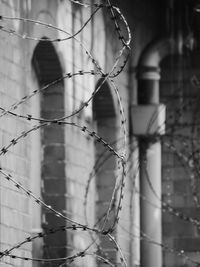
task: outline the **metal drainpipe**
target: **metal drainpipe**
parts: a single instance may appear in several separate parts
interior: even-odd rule
[[[141,243],[141,267],[162,267],[162,247],[147,241],[150,238],[158,243],[162,243],[162,228],[161,205],[160,198],[161,200],[161,145],[159,139],[147,134],[147,135],[139,138],[140,160],[140,185],[141,199],[140,203],[141,211],[141,230],[142,236]],[[141,73],[138,79],[138,104],[145,105],[155,105],[159,104],[159,74],[157,70],[150,68]],[[143,234],[147,234],[147,239],[143,235]],[[146,201],[150,201],[153,205],[150,204]]]
[[[161,182],[161,144],[156,132],[153,134],[142,133],[139,138],[140,160],[140,188],[141,196],[140,209],[141,231],[142,235],[141,242],[141,267],[162,267],[162,247],[151,242],[148,242],[148,238],[160,244],[162,243],[162,212],[161,201],[162,197]],[[159,106],[159,81],[160,77],[159,66],[161,60],[166,56],[177,52],[177,44],[173,39],[170,38],[164,39],[150,46],[143,54],[140,60],[138,70],[138,102],[139,106],[144,107],[144,110],[150,106]],[[159,111],[156,118],[159,119]],[[148,115],[147,110],[144,114]],[[144,233],[147,237],[147,239],[143,235]],[[137,121],[134,122],[137,126]]]

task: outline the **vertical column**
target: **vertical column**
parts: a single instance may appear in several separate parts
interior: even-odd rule
[[[148,241],[148,238],[158,243],[162,243],[162,213],[160,200],[162,196],[161,187],[161,144],[156,132],[153,134],[148,134],[148,124],[146,130],[139,139],[140,157],[140,184],[141,200],[140,204],[141,210],[141,259],[141,267],[162,267],[162,247]],[[140,74],[138,84],[138,104],[144,107],[149,105],[152,106],[158,106],[159,102],[159,79],[160,77],[157,69],[148,68]],[[159,111],[157,114],[152,113],[159,125]]]

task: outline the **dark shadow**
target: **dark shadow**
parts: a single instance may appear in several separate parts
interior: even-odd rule
[[[66,211],[66,186],[65,163],[65,152],[64,129],[62,125],[52,124],[49,126],[41,129],[41,147],[42,169],[41,173],[42,183],[42,196],[45,203],[51,206],[55,209],[60,212]],[[35,49],[32,60],[32,64],[36,74],[40,88],[42,88],[47,85],[62,77],[62,71],[60,63],[54,47],[51,42],[47,40],[39,42]],[[63,81],[61,81],[51,85],[41,93],[41,104],[40,102],[41,109],[40,113],[42,118],[47,119],[53,119],[61,117],[65,115],[64,106],[64,85]],[[65,232],[60,232],[56,234],[49,235],[44,238],[44,248],[43,253],[45,258],[49,258],[66,257],[67,237]],[[55,216],[55,214],[48,212],[45,208],[42,211],[43,230],[59,227],[59,226],[64,224],[64,221]],[[47,266],[59,266],[59,261],[54,264],[52,263],[44,265]]]
[[[98,226],[101,230],[104,220],[104,216],[109,206],[112,197],[112,193],[114,188],[115,183],[116,165],[116,156],[110,156],[110,152],[106,150],[104,146],[100,143],[96,143],[95,147],[96,151],[96,161],[103,154],[101,162],[105,161],[96,175],[96,189],[97,193],[96,206],[96,221],[98,221]],[[109,143],[113,143],[114,140],[117,140],[117,132],[116,113],[113,99],[109,85],[105,82],[101,87],[94,97],[93,102],[93,112],[94,118],[96,125],[97,134]],[[102,248],[104,257],[106,255],[112,262],[116,262],[116,251],[113,247],[113,244],[106,239],[108,238],[100,237],[100,245]],[[116,210],[114,206],[109,217],[109,220],[106,225],[105,230],[108,230],[113,224]],[[97,89],[100,84],[101,84],[102,80],[100,80],[97,85]],[[99,262],[97,266],[103,266],[105,265]],[[108,160],[104,161],[105,157]]]

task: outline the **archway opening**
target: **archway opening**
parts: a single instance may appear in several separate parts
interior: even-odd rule
[[[98,227],[101,229],[104,224],[105,216],[111,200],[116,178],[116,165],[117,167],[116,157],[106,150],[104,146],[100,143],[95,143],[96,157],[96,190],[97,194],[96,201],[96,222],[98,223]],[[107,82],[102,83],[101,79],[97,84],[97,89],[100,84],[101,87],[94,97],[93,102],[93,111],[94,119],[96,126],[97,134],[107,142],[111,144],[115,147],[117,144],[117,127],[116,112],[115,108],[114,99],[112,95],[111,90]],[[116,255],[116,251],[113,247],[113,244],[106,239],[105,237],[101,236],[99,242],[103,254],[107,256],[109,260],[116,263],[117,259]],[[109,219],[106,224],[105,231],[111,228],[114,222],[115,214],[115,202],[114,204]],[[98,266],[103,266],[100,262]]]
[[[41,150],[40,156],[41,160],[41,194],[44,201],[58,211],[62,213],[66,211],[66,186],[65,163],[65,152],[64,129],[63,125],[53,124],[45,127],[40,130],[40,138],[41,142],[40,146]],[[45,90],[42,90],[40,96],[40,116],[45,119],[51,120],[63,117],[65,113],[64,108],[64,84],[62,80],[58,81],[58,79],[62,77],[62,69],[55,49],[51,42],[47,40],[45,41],[40,41],[36,47],[33,54],[32,63],[38,82],[40,90],[46,86]],[[65,257],[67,248],[67,237],[65,232],[59,232],[54,235],[47,235],[43,240],[44,246],[43,253],[45,258],[52,258]],[[61,220],[52,213],[45,209],[43,209],[41,213],[42,219],[42,226],[43,230],[60,226],[64,224],[62,220]],[[59,264],[56,261],[56,266]]]

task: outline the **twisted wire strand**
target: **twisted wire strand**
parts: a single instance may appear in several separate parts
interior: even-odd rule
[[[0,16],[0,22],[12,20],[20,21],[24,23],[30,23],[41,27],[45,27],[56,31],[66,35],[68,37],[62,38],[48,39],[49,42],[60,42],[74,39],[85,52],[94,65],[97,71],[86,71],[82,70],[76,73],[68,73],[41,88],[42,89],[35,90],[30,94],[21,98],[20,100],[13,104],[8,109],[0,108],[2,112],[0,118],[7,115],[17,117],[23,120],[40,122],[38,124],[23,132],[11,140],[8,145],[4,145],[0,151],[0,156],[4,156],[8,152],[10,148],[14,146],[31,133],[44,127],[48,127],[52,124],[62,125],[66,125],[79,128],[82,132],[87,134],[98,142],[102,143],[106,150],[108,151],[118,158],[118,161],[124,169],[125,163],[125,151],[122,155],[104,140],[94,131],[89,130],[87,126],[81,126],[77,124],[66,121],[66,120],[79,114],[82,110],[88,106],[89,102],[93,99],[95,95],[101,88],[105,81],[109,80],[118,76],[123,70],[128,60],[129,55],[126,56],[121,67],[117,70],[117,68],[121,59],[124,54],[125,50],[129,50],[128,44],[129,45],[131,37],[127,22],[119,9],[113,6],[109,5],[98,4],[94,4],[95,9],[90,16],[84,23],[76,33],[72,34],[53,25],[40,21],[19,17]],[[20,106],[25,103],[35,95],[44,91],[67,78],[69,79],[79,75],[87,75],[85,74],[95,75],[95,76],[99,75],[103,78],[100,84],[86,101],[77,109],[70,114],[61,118],[56,118],[49,120],[42,118],[37,118],[29,114],[18,114],[14,111]],[[80,34],[101,8],[106,8],[111,11],[112,18],[115,25],[115,29],[119,35],[122,47],[119,51],[117,56],[109,73],[104,73],[92,54],[89,50],[87,50],[83,43],[76,38]],[[92,232],[96,235],[103,235],[109,237],[114,245],[115,249],[119,252],[121,264],[127,265],[123,253],[118,244],[111,234],[103,229],[100,231],[75,221],[59,212],[52,207],[48,205],[41,199],[35,196],[33,192],[27,189],[20,183],[15,180],[11,174],[9,174],[1,167],[0,172],[4,178],[15,186],[19,190],[26,194],[27,197],[35,201],[38,205],[42,206],[56,216],[68,222],[72,226],[64,227],[57,229],[52,229],[43,233],[39,233],[33,237],[29,237],[20,243],[11,247],[0,254],[1,258],[5,256],[9,256],[14,259],[17,258],[27,261],[51,262],[63,260],[64,262],[61,266],[72,263],[77,258],[82,258],[86,256],[87,250],[79,252],[71,256],[65,258],[43,259],[23,257],[11,254],[12,251],[19,248],[23,245],[32,241],[38,238],[42,238],[46,235],[55,233],[59,231],[74,230],[80,229],[88,232]],[[35,41],[39,41],[43,42],[48,40],[45,39],[29,36],[25,33],[20,35],[17,31],[6,26],[1,23],[0,30],[6,32],[12,36],[16,36],[24,40]],[[126,42],[124,38],[120,33],[120,29],[117,20],[114,16],[114,12],[118,13],[120,18],[123,22],[128,33],[128,38]],[[111,261],[104,256],[93,253],[89,255],[95,255],[98,259],[111,266],[115,266]],[[120,110],[121,122],[125,122],[121,100],[118,91],[117,93]],[[122,196],[123,183],[121,181],[121,193],[118,206],[118,214],[120,209],[120,203]],[[95,244],[95,240],[92,241],[88,248]],[[70,2],[81,4],[80,1],[72,1]],[[82,4],[85,8],[90,6],[86,4]],[[114,192],[116,193],[119,187],[115,185],[116,189]],[[125,176],[125,172],[123,169],[123,176]],[[124,137],[126,133],[124,127]]]

